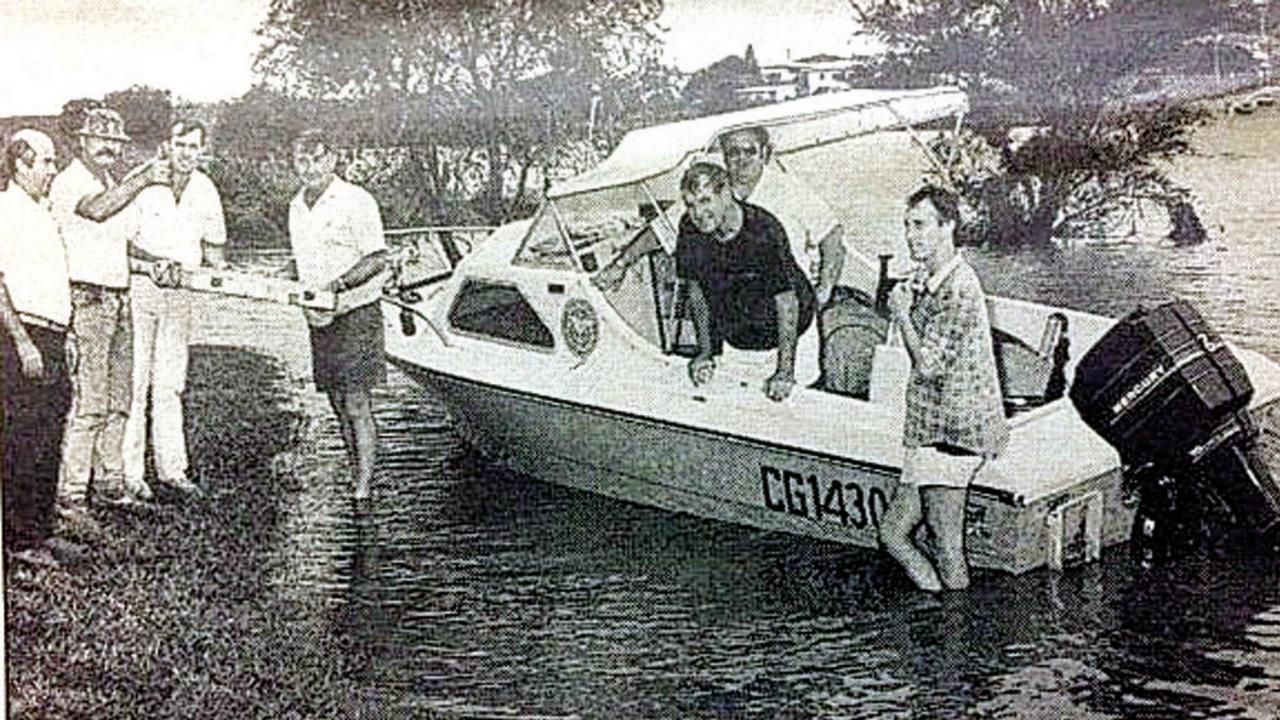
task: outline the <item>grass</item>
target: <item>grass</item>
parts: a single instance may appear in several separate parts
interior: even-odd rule
[[[360,650],[327,628],[332,609],[284,599],[272,586],[271,554],[283,502],[306,478],[273,472],[273,459],[298,447],[302,419],[277,361],[240,348],[195,346],[192,355],[186,403],[193,476],[210,491],[210,497],[199,501],[165,503],[145,512],[108,511],[100,515],[107,532],[86,563],[58,571],[11,566],[7,580],[8,696],[10,718],[325,718],[363,715],[353,679],[362,661]]]

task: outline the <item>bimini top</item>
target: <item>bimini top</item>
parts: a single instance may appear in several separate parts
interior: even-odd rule
[[[824,94],[722,114],[640,129],[628,133],[614,151],[594,168],[552,187],[548,195],[552,199],[644,181],[679,167],[693,154],[713,150],[720,134],[746,127],[761,126],[769,129],[775,154],[786,154],[848,139],[870,133],[918,125],[967,112],[969,100],[963,92],[953,86],[913,90],[854,90]]]

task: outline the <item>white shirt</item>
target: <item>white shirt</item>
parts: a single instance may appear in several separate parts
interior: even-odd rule
[[[13,305],[19,313],[66,325],[70,321],[71,305],[66,254],[61,234],[47,203],[38,203],[12,180],[8,189],[0,195],[0,273]]]
[[[336,176],[312,206],[308,207],[304,199],[305,187],[294,197],[289,206],[289,235],[300,281],[315,287],[322,287],[335,280],[368,254],[387,249],[378,204],[367,191]],[[342,306],[348,308],[354,308],[379,301],[384,272],[342,295]]]
[[[770,212],[781,222],[786,233],[793,255],[801,269],[812,283],[817,283],[821,260],[820,243],[839,223],[833,211],[812,189],[806,186],[793,174],[782,169],[775,161],[767,164],[751,193],[745,200]]]
[[[82,198],[100,195],[107,187],[93,175],[80,159],[76,159],[54,179],[50,191],[50,199],[54,217],[60,227],[66,248],[66,259],[71,280],[116,288],[127,288],[129,284],[127,242],[131,232],[131,213],[125,209],[100,224],[77,214],[76,209]]]
[[[188,269],[199,268],[203,259],[203,244],[226,245],[226,232],[222,204],[217,188],[207,176],[198,170],[193,172],[179,200],[170,186],[154,185],[144,189],[129,208],[135,215],[135,230],[133,241],[137,247],[153,255],[176,261]]]

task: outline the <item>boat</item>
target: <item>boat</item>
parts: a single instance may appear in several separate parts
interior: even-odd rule
[[[770,129],[776,163],[801,162],[800,151],[843,142],[876,156],[890,142],[924,157],[908,183],[919,183],[918,170],[944,167],[947,159],[929,154],[930,137],[958,130],[968,106],[967,95],[952,87],[907,90],[857,90],[828,94],[632,131],[600,165],[552,187],[537,215],[486,232],[474,227],[461,251],[451,230],[401,233],[399,260],[382,302],[388,359],[445,404],[465,438],[490,457],[528,476],[633,503],[836,543],[875,548],[879,521],[902,467],[902,403],[870,398],[877,368],[868,360],[886,332],[872,300],[885,272],[901,274],[905,250],[886,263],[852,246],[842,275],[843,311],[825,315],[824,384],[796,389],[784,402],[772,402],[759,390],[763,378],[722,367],[709,385],[692,386],[686,370],[692,327],[683,317],[673,260],[660,252],[637,264],[620,287],[606,293],[592,284],[591,277],[637,235],[671,219],[665,211],[678,200],[679,175],[692,157],[713,149],[721,133],[756,124]],[[1002,297],[988,299],[1011,427],[1010,447],[971,490],[967,516],[967,545],[972,565],[1017,573],[1096,560],[1105,547],[1129,540],[1136,505],[1118,452],[1089,427],[1068,398],[1048,396],[1045,382],[1052,371],[1070,378],[1079,359],[1116,321],[1104,316]],[[1235,348],[1254,386],[1250,408],[1264,413],[1280,399],[1280,367],[1257,353]],[[904,193],[881,212],[886,227],[868,234],[899,238]],[[1054,369],[1054,349],[1065,327],[1074,354]],[[885,180],[883,165],[866,167],[866,188]]]

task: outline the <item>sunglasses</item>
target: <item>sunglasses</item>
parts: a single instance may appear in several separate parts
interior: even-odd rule
[[[724,148],[723,153],[726,158],[742,158],[753,157],[759,155],[761,150],[759,146],[731,146]]]

